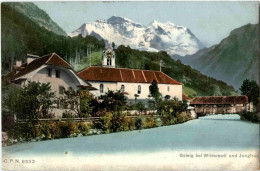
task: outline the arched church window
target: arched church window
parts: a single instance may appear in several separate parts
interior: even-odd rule
[[[170,86],[167,87],[168,93],[170,90]]]
[[[138,94],[141,94],[141,85],[138,85]]]
[[[121,85],[121,92],[124,92],[125,90],[125,86],[123,85]]]
[[[103,93],[104,89],[104,85],[102,84],[100,84],[100,93]]]
[[[107,60],[107,65],[110,66],[112,65],[112,61],[109,57]]]

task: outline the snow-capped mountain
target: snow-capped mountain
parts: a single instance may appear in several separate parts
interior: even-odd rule
[[[142,25],[134,22],[126,18],[113,16],[107,20],[98,20],[94,22],[84,24],[79,28],[71,33],[67,34],[72,37],[74,36],[81,35],[84,37],[88,35],[93,35],[99,39],[103,39],[111,43],[113,42],[117,45],[128,45],[132,48],[143,50],[154,51],[161,51],[159,50],[167,51],[171,55],[177,54],[181,56],[190,55],[195,53],[202,48],[202,44],[188,28],[181,26],[179,26],[169,22],[165,23],[154,21],[147,26]]]

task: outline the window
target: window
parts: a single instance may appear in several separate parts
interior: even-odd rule
[[[170,86],[167,87],[168,93],[170,90]]]
[[[63,86],[59,86],[59,94],[64,94],[64,87]]]
[[[56,70],[56,78],[60,78],[60,70]]]
[[[165,98],[167,100],[168,100],[172,97],[170,95],[166,95]]]
[[[104,85],[102,84],[100,84],[100,93],[103,93]]]
[[[141,85],[138,85],[138,94],[141,94]]]
[[[123,85],[121,85],[121,92],[124,92],[125,90],[125,86]]]
[[[51,68],[47,68],[47,75],[48,77],[52,77],[52,69]]]
[[[110,66],[111,66],[111,59],[107,59],[107,65]]]

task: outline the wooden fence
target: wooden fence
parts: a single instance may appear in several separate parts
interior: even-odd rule
[[[90,117],[86,118],[51,118],[37,119],[37,121],[60,121],[64,122],[68,121],[83,122],[89,122],[98,121],[102,118],[100,117]],[[156,118],[160,116],[158,115],[131,115],[127,116],[124,116],[128,118],[132,118],[134,119],[139,117],[148,118],[146,117],[151,117]],[[24,123],[25,123],[30,120],[27,119],[17,119],[17,122]]]

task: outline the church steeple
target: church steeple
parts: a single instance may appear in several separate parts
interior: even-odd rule
[[[107,49],[103,52],[102,59],[102,66],[104,67],[115,68],[115,52],[114,52],[112,47],[109,45]]]

